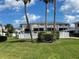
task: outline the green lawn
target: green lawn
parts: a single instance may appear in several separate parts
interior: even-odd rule
[[[3,43],[0,43],[0,59],[79,59],[79,40],[72,40],[74,39],[70,40],[58,40],[53,43],[36,43],[26,42],[28,41],[25,42],[17,41],[14,39],[8,39],[8,41]]]

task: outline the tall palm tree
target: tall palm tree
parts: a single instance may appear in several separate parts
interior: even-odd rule
[[[24,4],[25,15],[26,19],[27,25],[30,31],[31,41],[33,41],[32,33],[29,21],[27,14],[27,3],[30,3],[32,1],[30,0],[22,0]],[[20,0],[15,0],[18,1]]]
[[[44,0],[44,2],[46,5],[45,9],[46,7],[45,14],[45,29],[47,32],[47,18],[48,12],[47,12],[49,0]]]
[[[56,0],[53,0],[54,4],[54,19],[53,24],[54,32],[53,30],[54,35],[54,39],[55,39],[55,35],[56,27]]]
[[[54,27],[54,33],[56,29],[56,27],[55,29],[56,25],[56,0],[52,0],[54,1],[54,19],[53,23]]]
[[[46,5],[45,9],[46,7],[45,13],[45,29],[47,32],[47,18],[48,12],[47,11],[48,7],[48,3],[53,3],[53,0],[42,0]],[[52,28],[52,27],[51,26],[51,28]]]
[[[49,0],[41,0],[39,1],[43,1],[46,5],[45,9],[46,7],[45,12],[45,31],[47,31],[47,18],[48,12],[47,12]]]

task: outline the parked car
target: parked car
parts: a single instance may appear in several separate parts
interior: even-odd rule
[[[0,42],[5,42],[7,40],[7,36],[3,35],[0,34]]]

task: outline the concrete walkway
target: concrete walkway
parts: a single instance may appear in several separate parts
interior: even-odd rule
[[[79,37],[71,37],[69,38],[75,39],[79,39]]]

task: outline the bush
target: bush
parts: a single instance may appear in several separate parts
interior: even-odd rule
[[[38,40],[36,41],[41,42],[43,41],[41,40],[45,38],[41,35],[46,32],[39,32],[38,35]]]
[[[58,40],[59,38],[59,31],[55,31],[55,33],[54,35],[54,31],[50,32],[53,34],[55,40]]]
[[[44,32],[46,31],[42,32],[39,32],[38,35],[38,42],[53,42],[53,35],[49,32]]]
[[[47,32],[43,31],[44,32],[39,32],[38,35],[38,42],[52,42],[58,39],[59,39],[59,32],[57,31],[55,31],[55,35],[53,31],[52,32],[48,32],[47,30]]]
[[[6,36],[0,36],[0,42],[4,42],[8,39],[7,38]]]
[[[12,33],[6,33],[7,38],[8,37],[12,37]]]

